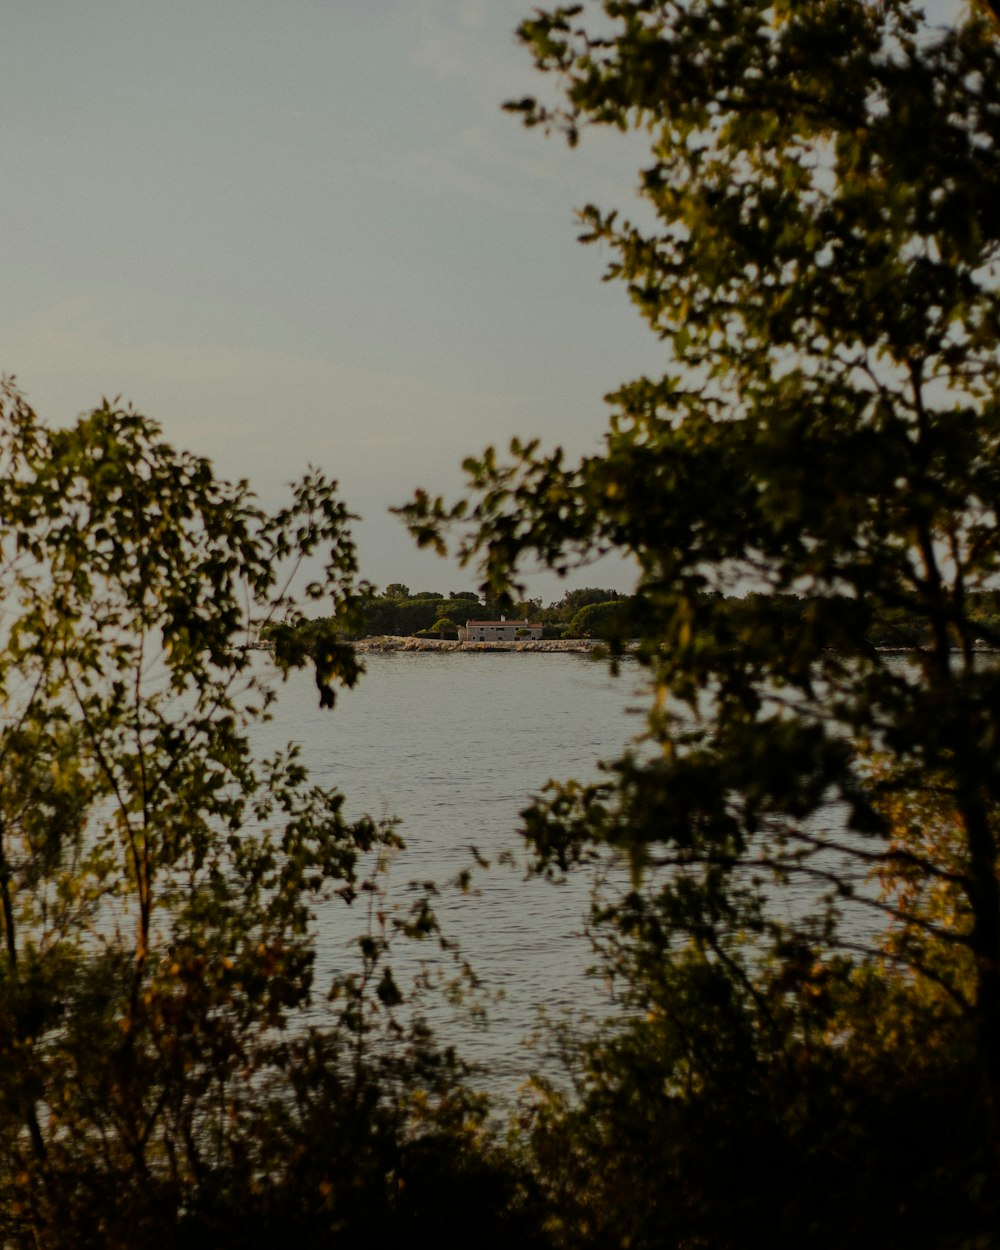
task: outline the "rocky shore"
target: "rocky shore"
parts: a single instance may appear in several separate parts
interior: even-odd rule
[[[374,636],[358,640],[355,645],[357,651],[363,653],[408,652],[516,652],[591,653],[602,646],[600,641],[592,639],[569,639],[472,642],[423,638],[404,636]]]

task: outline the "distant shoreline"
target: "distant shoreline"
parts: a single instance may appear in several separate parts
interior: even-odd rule
[[[410,653],[447,653],[451,652],[476,653],[515,652],[573,654],[599,654],[607,652],[607,644],[599,639],[545,639],[537,640],[472,642],[455,640],[442,640],[410,636],[378,635],[353,640],[352,645],[358,653],[369,654],[405,652]],[[905,655],[921,652],[920,646],[876,646],[877,653]],[[1000,655],[1000,648],[981,644],[972,648],[974,653],[980,655]],[[272,651],[270,644],[257,642],[241,649]],[[625,653],[633,652],[637,644],[633,642],[625,644]]]
[[[517,641],[500,641],[474,642],[385,635],[362,638],[356,641],[353,646],[360,653],[419,652],[504,652],[571,653],[588,654],[600,649],[605,645],[598,639],[541,639]]]

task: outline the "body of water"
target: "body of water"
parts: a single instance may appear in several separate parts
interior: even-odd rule
[[[320,711],[313,677],[300,672],[283,684],[274,677],[278,697],[273,720],[256,733],[262,753],[297,741],[313,781],[343,791],[348,815],[397,820],[406,845],[389,874],[389,903],[404,911],[412,898],[409,882],[435,881],[443,886],[469,867],[475,868],[472,894],[444,889],[435,906],[443,931],[456,941],[481,981],[489,1022],[478,1026],[464,1013],[440,1008],[428,1013],[440,1036],[486,1069],[492,1091],[511,1095],[534,1067],[553,1070],[544,1057],[524,1045],[543,1011],[553,1018],[568,1012],[596,1023],[617,1010],[608,986],[586,973],[594,958],[584,931],[590,900],[590,874],[580,870],[563,884],[525,877],[525,854],[518,832],[520,812],[550,779],[600,780],[599,760],[617,760],[645,727],[644,673],[628,661],[617,678],[586,654],[392,652],[365,656],[367,671],[356,690],[339,692],[334,711]],[[330,973],[352,967],[351,944],[364,929],[366,906],[361,899],[351,907],[335,900],[318,911],[317,1023]],[[861,900],[875,889],[853,857],[828,849],[810,867],[854,880],[858,898],[842,907],[847,938],[869,942],[885,922]],[[821,897],[830,885],[822,876],[804,874],[768,891],[774,916],[788,923],[819,914]],[[425,942],[392,959],[404,978],[418,970],[418,953],[443,974],[453,971],[452,962]],[[808,820],[813,834],[828,830],[847,841],[844,809],[832,802]],[[275,672],[267,655],[255,659],[261,676]],[[472,847],[493,866],[476,868]],[[519,861],[513,867],[497,861],[506,854]]]
[[[571,1010],[598,1019],[615,1009],[607,988],[585,973],[593,958],[583,930],[589,899],[586,873],[564,885],[524,879],[523,852],[517,831],[519,811],[552,779],[598,780],[598,761],[616,759],[643,727],[639,670],[627,663],[618,679],[587,656],[564,654],[392,653],[366,656],[367,671],[357,689],[339,693],[334,711],[320,711],[313,679],[303,673],[275,686],[279,695],[273,720],[258,732],[262,752],[296,740],[314,782],[342,790],[349,814],[397,819],[406,847],[392,867],[389,900],[406,906],[410,880],[445,883],[474,863],[472,847],[493,863],[490,870],[475,870],[473,894],[445,891],[436,903],[443,930],[457,941],[482,983],[489,1023],[477,1026],[462,1013],[433,1012],[435,1026],[463,1055],[488,1067],[491,1084],[511,1093],[539,1059],[522,1044],[536,1025],[540,1008],[553,1016]],[[320,982],[347,959],[345,947],[363,924],[362,907],[333,902],[318,914]],[[521,868],[496,863],[504,851],[518,857]],[[270,661],[262,654],[257,661],[263,676]],[[437,966],[446,971],[450,962],[441,956]]]

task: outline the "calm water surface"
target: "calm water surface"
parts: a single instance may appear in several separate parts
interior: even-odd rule
[[[434,1017],[439,1031],[466,1056],[488,1065],[491,1083],[511,1092],[537,1062],[521,1043],[537,1022],[539,1008],[553,1014],[573,1009],[598,1019],[614,1009],[605,986],[585,975],[592,956],[582,930],[588,903],[588,884],[583,877],[564,886],[524,878],[523,869],[495,865],[496,855],[507,850],[524,860],[517,831],[519,812],[550,778],[597,780],[599,759],[615,759],[643,726],[639,670],[627,664],[616,680],[603,665],[580,655],[524,653],[395,653],[366,657],[367,672],[356,690],[340,693],[333,713],[319,711],[313,679],[300,673],[281,686],[274,720],[259,733],[262,751],[297,740],[314,781],[343,791],[349,814],[398,819],[407,847],[392,868],[389,897],[404,906],[410,880],[446,882],[473,862],[471,846],[495,863],[489,871],[476,871],[476,896],[445,892],[436,907],[444,930],[457,939],[490,996],[503,995],[489,1005],[486,1029],[459,1015]],[[347,945],[364,923],[360,909],[333,902],[319,913],[320,967],[325,973],[344,965]],[[257,660],[263,674],[269,660]]]
[[[552,1064],[524,1045],[543,1011],[556,1018],[567,1011],[595,1023],[617,1010],[604,982],[586,974],[593,958],[584,931],[591,882],[584,871],[561,885],[526,877],[518,814],[550,779],[599,780],[598,761],[616,759],[643,729],[645,704],[639,667],[626,663],[617,679],[601,663],[577,654],[495,653],[393,653],[365,656],[367,672],[356,690],[339,693],[334,711],[320,711],[313,678],[298,673],[284,686],[276,677],[279,696],[273,721],[258,732],[261,753],[298,741],[313,780],[344,792],[348,814],[398,820],[406,845],[391,872],[389,901],[402,911],[413,897],[410,881],[448,882],[474,864],[472,847],[493,863],[488,871],[475,870],[475,895],[445,889],[435,906],[445,934],[457,940],[481,981],[489,1010],[486,1028],[443,1004],[429,1014],[440,1037],[485,1067],[492,1092],[510,1096],[534,1067],[553,1072]],[[365,923],[365,907],[335,901],[319,911],[317,1018],[323,1009],[322,988],[334,971],[357,967],[350,951]],[[859,900],[874,889],[850,857],[825,851],[815,866],[856,880],[858,900],[843,907],[846,936],[868,941],[884,922]],[[806,878],[770,891],[774,917],[791,922],[817,913],[826,881]],[[845,812],[833,803],[809,819],[815,833],[827,828],[844,837]],[[426,942],[414,948],[441,972],[453,972],[452,963]],[[392,960],[402,980],[419,970],[416,954]],[[266,655],[255,660],[262,676],[274,671]],[[502,853],[515,854],[520,866],[497,864]]]

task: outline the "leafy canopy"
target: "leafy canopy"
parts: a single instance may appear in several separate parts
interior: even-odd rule
[[[562,786],[526,815],[540,870],[557,872],[610,846],[631,862],[635,888],[600,913],[609,958],[650,1020],[593,1052],[584,1076],[577,1156],[562,1111],[546,1126],[554,1157],[588,1159],[574,1185],[587,1214],[565,1234],[569,1244],[597,1222],[614,1244],[728,1244],[752,1208],[800,1240],[811,1201],[846,1243],[861,1234],[845,1213],[861,1192],[833,1161],[864,1139],[884,1165],[876,1122],[909,1123],[902,1222],[865,1190],[862,1226],[920,1245],[936,1235],[924,1201],[948,1175],[960,1225],[980,1167],[993,1177],[1000,1138],[1000,890],[997,869],[1000,671],[975,659],[975,628],[969,596],[995,587],[1000,553],[1000,289],[1000,54],[993,24],[972,13],[949,29],[931,26],[911,0],[608,0],[537,12],[519,30],[539,69],[558,79],[559,105],[526,99],[509,106],[527,122],[580,142],[593,125],[643,132],[650,146],[637,188],[646,208],[637,222],[592,205],[581,211],[585,239],[611,251],[608,277],[620,281],[663,348],[665,373],[619,386],[603,450],[575,464],[534,440],[468,460],[469,498],[451,506],[420,491],[406,511],[418,541],[443,548],[452,533],[463,560],[479,563],[488,593],[516,591],[519,570],[535,558],[559,572],[613,549],[634,559],[641,606],[632,624],[655,694],[646,744],[601,787]],[[727,1203],[710,1185],[712,1135],[746,1158],[752,1124],[771,1126],[802,1187],[755,1184]],[[964,1126],[959,1163],[926,1128],[934,1114],[919,1099],[943,1082]],[[873,646],[872,620],[903,617],[928,641],[904,664]],[[669,1181],[657,1206],[625,1179],[644,1157]],[[613,1139],[625,1153],[606,1186],[593,1170],[598,1144]],[[924,993],[934,1001],[908,1049],[899,1040]],[[930,809],[953,833],[912,835]],[[721,596],[750,589],[736,621]],[[783,605],[798,595],[802,616],[791,628]]]
[[[252,626],[278,613],[290,624],[276,642],[277,671],[305,663],[290,580],[304,559],[322,560],[323,573],[305,594],[332,598],[335,620],[349,620],[357,594],[348,516],[329,481],[314,471],[294,487],[289,507],[268,516],[243,484],[220,482],[207,461],[168,446],[151,420],[108,403],[63,429],[46,428],[7,381],[0,390],[0,587],[0,1242],[9,1247],[272,1245],[286,1235],[303,1245],[393,1240],[402,1227],[446,1232],[475,1192],[477,1209],[501,1209],[507,1201],[503,1177],[479,1148],[480,1105],[464,1091],[456,1059],[438,1050],[417,1016],[407,1026],[388,958],[394,928],[415,939],[436,933],[436,922],[423,896],[393,924],[379,901],[379,865],[400,841],[392,827],[345,819],[342,794],[310,785],[294,749],[260,760],[250,736],[273,698],[246,643]],[[314,986],[314,913],[319,903],[360,899],[359,945],[329,986]],[[353,653],[332,634],[311,648],[322,703],[360,673]],[[436,1196],[446,1177],[452,1205],[441,1211]]]

